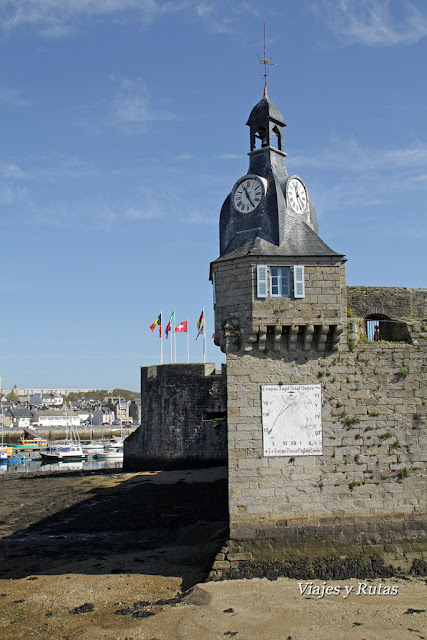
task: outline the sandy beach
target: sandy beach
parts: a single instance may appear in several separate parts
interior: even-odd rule
[[[336,581],[279,579],[274,581],[263,579],[205,582],[214,557],[227,535],[226,484],[224,468],[189,470],[150,473],[85,472],[1,477],[0,527],[2,554],[0,573],[0,637],[5,640],[23,638],[146,640],[202,640],[235,638],[239,640],[341,640],[345,638],[357,640],[427,638],[427,594],[425,578],[409,576],[377,579],[355,579]]]

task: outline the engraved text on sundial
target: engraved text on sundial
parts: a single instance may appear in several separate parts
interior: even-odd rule
[[[322,455],[321,388],[320,384],[312,385],[261,385],[261,391],[264,456],[289,456]]]

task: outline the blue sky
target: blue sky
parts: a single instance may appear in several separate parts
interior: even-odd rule
[[[223,356],[210,339],[213,331],[212,291],[208,278],[210,261],[218,256],[218,222],[221,205],[236,180],[248,171],[249,129],[244,125],[252,108],[262,97],[263,81],[257,55],[263,53],[263,19],[267,26],[267,52],[276,64],[268,78],[269,96],[284,114],[288,172],[302,176],[318,213],[320,236],[335,250],[347,255],[347,284],[425,287],[427,160],[426,94],[427,10],[424,0],[266,0],[262,7],[251,0],[3,0],[0,6],[0,110],[2,125],[0,160],[0,293],[1,297],[0,372],[4,388],[27,387],[139,388],[139,366],[159,362],[159,339],[148,329],[162,308],[166,318],[175,306],[177,322],[190,318],[190,360],[202,361],[202,340],[195,341],[195,326],[203,305],[207,310],[208,360],[221,363]],[[183,334],[177,337],[177,360],[186,361],[186,339]],[[164,346],[165,363],[169,357],[169,345]]]

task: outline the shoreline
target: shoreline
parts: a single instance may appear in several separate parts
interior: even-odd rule
[[[404,576],[360,579],[327,580],[278,578],[273,580],[258,578],[205,582],[216,554],[227,538],[227,487],[225,466],[208,469],[129,473],[112,469],[86,472],[54,472],[43,474],[19,474],[1,477],[0,530],[3,561],[0,582],[0,636],[6,640],[31,637],[70,640],[124,639],[141,640],[206,640],[233,637],[242,640],[305,640],[383,638],[401,640],[427,637],[421,630],[427,626],[425,578]],[[83,605],[93,605],[80,613],[69,613]],[[344,597],[351,586],[355,589]]]

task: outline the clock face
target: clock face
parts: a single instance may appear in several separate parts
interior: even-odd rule
[[[301,180],[295,177],[292,177],[288,180],[286,188],[287,196],[287,200],[289,204],[291,209],[296,213],[301,214],[306,212],[308,203],[308,197],[306,189],[304,185]]]
[[[253,211],[259,204],[263,195],[263,188],[261,182],[254,178],[247,178],[241,182],[235,189],[233,202],[236,209],[242,213],[248,213]]]

